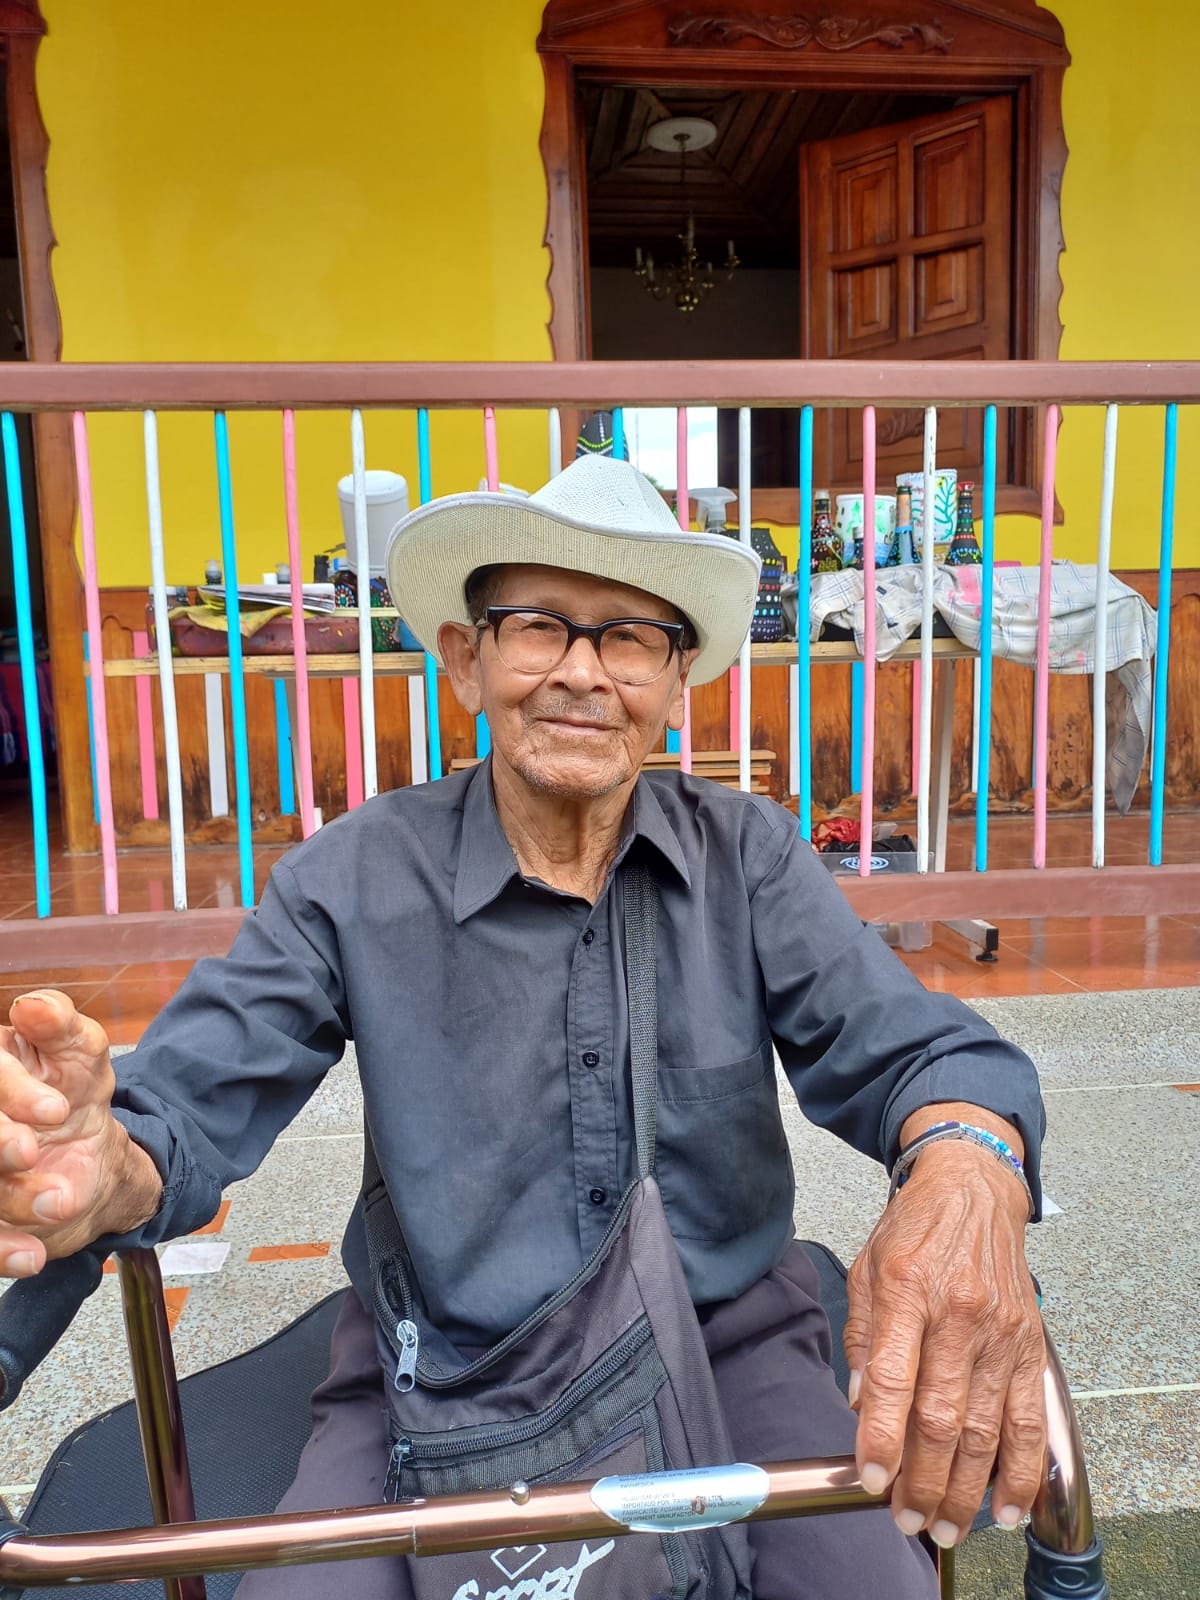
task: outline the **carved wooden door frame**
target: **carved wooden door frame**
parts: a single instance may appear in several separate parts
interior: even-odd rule
[[[1061,340],[1059,259],[1063,248],[1060,195],[1067,150],[1061,112],[1061,80],[1070,61],[1061,24],[1033,0],[869,0],[795,0],[548,0],[538,43],[547,86],[540,146],[547,179],[550,318],[548,326],[555,360],[582,360],[588,355],[582,135],[578,92],[582,82],[857,92],[905,88],[949,94],[1010,94],[1015,116],[1015,186],[1013,316],[1016,358],[1057,359]],[[998,508],[1008,511],[1037,511],[1040,463],[1036,429],[1031,428],[1017,467],[1021,487],[999,489]],[[778,490],[755,513],[795,520],[797,495]]]
[[[91,791],[88,721],[83,655],[83,586],[74,546],[76,486],[69,416],[46,412],[33,418],[37,494],[54,709],[60,804],[64,842],[68,851],[95,850],[98,841]],[[49,212],[46,179],[49,140],[37,99],[36,59],[46,28],[37,0],[0,0],[0,69],[6,73],[8,120],[26,346],[30,360],[45,362],[61,359],[62,329],[51,269],[51,255],[56,242]]]

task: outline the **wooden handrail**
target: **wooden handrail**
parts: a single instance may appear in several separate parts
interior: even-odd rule
[[[449,363],[178,363],[140,364],[0,363],[0,409],[23,412],[157,410],[207,410],[391,408],[476,409],[487,403],[505,409],[682,405],[788,407],[809,403],[822,407],[1035,405],[1200,403],[1200,362],[995,362],[753,361]]]

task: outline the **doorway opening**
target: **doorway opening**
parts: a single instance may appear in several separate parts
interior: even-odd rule
[[[731,88],[582,81],[579,85],[585,190],[588,352],[593,359],[1004,359],[1018,352],[1012,293],[1014,218],[1012,97],[953,93]],[[800,416],[796,410],[763,410],[755,415],[751,467],[757,515],[797,502]],[[635,265],[652,257],[661,266],[678,260],[686,216],[692,216],[700,263],[712,262],[712,284],[693,309],[680,310],[671,295],[655,299]],[[816,480],[835,491],[861,483],[861,447],[849,412],[818,414],[814,464]],[[700,462],[692,481],[737,485],[736,414],[717,410],[696,419],[702,450],[711,435],[711,461]],[[920,411],[879,412],[879,475],[919,468],[922,424]],[[647,142],[648,131],[666,118],[701,118],[715,129],[708,146],[680,158]],[[978,415],[964,412],[947,418],[938,459],[961,469],[977,468],[981,452]],[[655,466],[667,465],[662,417],[647,412],[626,427],[632,445],[640,427],[651,435]],[[1001,479],[1009,479],[1018,442],[1002,427]],[[731,274],[723,268],[732,251],[740,263]]]

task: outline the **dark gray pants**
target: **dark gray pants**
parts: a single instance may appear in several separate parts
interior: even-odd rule
[[[830,1333],[817,1297],[816,1273],[801,1248],[793,1244],[780,1265],[739,1298],[701,1312],[705,1340],[737,1460],[766,1462],[853,1451],[855,1422],[829,1367]],[[901,1535],[886,1510],[756,1523],[748,1529],[754,1553],[754,1600],[937,1600],[932,1564],[918,1546]],[[280,1511],[296,1511],[379,1503],[388,1453],[382,1384],[370,1318],[352,1293],[334,1330],[330,1374],[313,1396],[314,1430]],[[236,1592],[239,1600],[411,1600],[403,1558],[381,1558],[249,1574]],[[632,1596],[606,1596],[603,1600],[640,1600]]]

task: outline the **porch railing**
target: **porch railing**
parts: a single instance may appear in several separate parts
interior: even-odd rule
[[[796,645],[744,648],[731,676],[730,718],[743,788],[750,788],[752,659],[791,660],[798,826],[809,837],[812,825],[812,647],[808,627],[814,407],[860,410],[865,529],[874,527],[877,407],[922,407],[925,506],[932,507],[939,411],[966,406],[983,409],[982,550],[974,873],[936,873],[930,803],[936,787],[934,727],[934,538],[923,540],[916,792],[918,878],[862,887],[851,896],[870,914],[961,915],[987,872],[989,905],[1034,910],[1200,909],[1200,868],[1163,866],[1164,770],[1169,730],[1167,696],[1179,405],[1200,405],[1200,363],[908,363],[756,362],[701,363],[238,365],[7,365],[0,370],[3,457],[12,541],[22,686],[29,751],[38,918],[51,917],[46,778],[38,712],[25,510],[14,413],[69,413],[81,532],[95,783],[107,917],[119,912],[106,684],[130,673],[158,687],[164,741],[174,909],[189,906],[175,679],[190,666],[172,656],[163,550],[164,518],[158,451],[158,414],[186,410],[212,413],[228,629],[228,668],[241,900],[248,907],[254,899],[250,775],[228,412],[254,410],[279,412],[294,655],[261,663],[294,676],[297,805],[304,836],[314,828],[309,679],[332,668],[305,652],[295,418],[297,410],[348,411],[347,455],[354,483],[356,564],[368,570],[364,411],[416,412],[420,501],[431,495],[430,413],[442,410],[476,410],[488,485],[499,486],[496,411],[517,408],[545,413],[548,474],[561,466],[561,408],[612,410],[617,454],[623,453],[623,405],[678,407],[678,505],[687,526],[688,406],[737,408],[739,538],[750,541],[754,411],[785,406],[800,412],[798,622]],[[1121,408],[1162,407],[1163,433],[1148,869],[1105,867],[1106,681],[1112,513]],[[1096,569],[1093,701],[1092,868],[1106,868],[1103,898],[1085,872],[1047,867],[1049,633],[1058,425],[1067,405],[1106,408]],[[988,872],[989,780],[992,716],[997,407],[1035,408],[1043,413],[1038,627],[1035,673],[1033,843],[1028,872]],[[104,659],[97,557],[98,526],[89,460],[88,415],[114,411],[143,413],[148,547],[157,653],[137,663]],[[377,792],[376,678],[380,670],[409,676],[413,778],[442,775],[436,663],[428,656],[374,654],[368,608],[359,607],[358,725],[346,731],[361,747],[361,798]],[[860,723],[862,840],[870,843],[875,810],[876,613],[864,610]],[[875,542],[863,539],[864,593],[875,590]],[[690,724],[685,721],[678,754],[684,771],[691,768]],[[862,848],[859,876],[871,878],[871,849]],[[487,749],[487,727],[479,726],[476,748]]]

